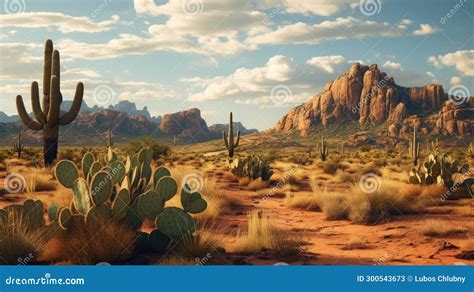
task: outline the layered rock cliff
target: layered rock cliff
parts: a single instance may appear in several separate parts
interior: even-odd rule
[[[473,107],[468,103],[460,107],[453,107],[450,103],[446,103],[448,99],[441,85],[431,84],[420,87],[403,87],[396,84],[393,78],[380,71],[375,64],[367,66],[356,63],[347,72],[334,81],[327,84],[324,90],[309,101],[292,109],[278,121],[274,129],[281,132],[297,130],[303,135],[307,135],[313,127],[320,126],[326,127],[333,124],[357,121],[360,125],[388,123],[392,136],[403,136],[408,129],[405,122],[410,116],[410,120],[417,119],[418,115],[425,116],[439,113],[440,117],[421,121],[419,126],[425,126],[429,132],[444,134],[455,134],[462,135],[472,132],[473,123],[472,116]]]

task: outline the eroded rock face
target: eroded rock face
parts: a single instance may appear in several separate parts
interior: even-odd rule
[[[380,71],[375,64],[368,66],[355,63],[350,70],[334,81],[327,84],[324,90],[309,101],[292,109],[278,121],[274,129],[283,132],[297,130],[303,135],[309,134],[312,128],[319,125],[325,127],[334,124],[346,122],[357,121],[362,125],[388,123],[388,134],[393,137],[399,137],[411,131],[410,127],[414,115],[423,114],[423,119],[417,118],[417,128],[428,134],[451,134],[464,135],[472,133],[473,108],[472,101],[460,107],[455,107],[447,101],[447,97],[441,85],[431,84],[425,86],[408,88],[397,85],[394,80],[385,73]]]
[[[165,114],[160,125],[160,129],[163,133],[170,134],[180,134],[186,130],[187,134],[197,133],[201,131],[207,132],[208,130],[207,125],[205,121],[201,116],[200,110],[196,108],[193,108],[188,110],[170,114]]]

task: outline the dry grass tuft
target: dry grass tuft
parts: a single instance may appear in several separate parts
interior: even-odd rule
[[[314,211],[320,211],[319,201],[317,196],[313,193],[301,193],[297,194],[287,194],[284,201],[285,206],[292,208],[296,208],[309,210]]]
[[[0,219],[0,265],[8,264],[13,265],[19,264],[19,261],[28,258],[29,260],[36,261],[40,252],[48,240],[49,234],[46,228],[31,228],[28,219],[16,212],[10,212],[6,219]]]
[[[250,191],[256,191],[261,190],[267,187],[268,185],[268,183],[260,178],[253,180],[247,185],[247,189]]]
[[[289,234],[276,227],[273,218],[266,212],[258,210],[253,210],[248,216],[248,228],[247,233],[238,236],[235,246],[236,250],[245,254],[251,254],[259,251],[263,248],[267,248],[275,251],[279,255],[285,255],[292,254],[299,251],[302,243],[301,239],[292,238]]]
[[[76,265],[86,265],[95,264],[99,262],[108,262],[110,263],[123,261],[131,257],[134,248],[135,232],[123,224],[112,221],[106,223],[98,230],[84,224],[79,224],[75,225],[73,230],[67,231],[52,238],[46,245],[41,256],[41,259],[57,262],[69,262]]]
[[[44,169],[38,168],[31,168],[28,172],[24,173],[26,184],[26,191],[29,193],[47,191],[52,191],[56,190],[56,186],[54,181],[48,171]]]
[[[456,225],[452,227],[451,222],[438,219],[426,219],[422,224],[419,229],[420,229],[420,233],[426,236],[437,237],[449,237],[447,236],[466,234],[469,230],[463,226]]]

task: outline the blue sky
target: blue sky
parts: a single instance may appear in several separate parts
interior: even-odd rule
[[[235,120],[242,121],[246,127],[264,129],[272,127],[288,109],[307,100],[322,90],[325,83],[334,79],[349,69],[352,62],[359,61],[368,64],[377,63],[382,70],[393,76],[398,84],[406,86],[424,85],[431,82],[442,84],[447,92],[452,88],[460,88],[471,95],[474,91],[473,0],[353,0],[288,0],[284,1],[272,0],[208,0],[64,1],[3,0],[0,7],[0,111],[15,114],[14,97],[19,93],[29,102],[29,87],[33,80],[42,80],[42,53],[44,41],[50,37],[62,54],[62,91],[65,99],[72,99],[76,82],[83,81],[85,85],[85,100],[90,105],[98,104],[103,106],[123,100],[134,101],[140,108],[146,105],[152,114],[159,115],[195,107],[200,109],[208,124],[227,122],[228,111],[233,111]]]

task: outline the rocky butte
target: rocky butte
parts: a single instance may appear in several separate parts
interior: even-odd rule
[[[411,132],[413,122],[424,135],[458,135],[462,136],[474,133],[474,101],[473,97],[465,98],[466,102],[460,105],[454,105],[449,99],[441,85],[431,84],[419,87],[404,87],[396,84],[393,78],[380,71],[375,63],[369,66],[354,63],[350,70],[332,82],[326,84],[324,91],[314,96],[311,100],[292,109],[278,121],[274,128],[276,131],[285,132],[296,130],[302,135],[308,135],[312,129],[319,126],[326,127],[330,125],[356,121],[362,126],[369,124],[387,124],[387,135],[394,137],[403,137]]]

